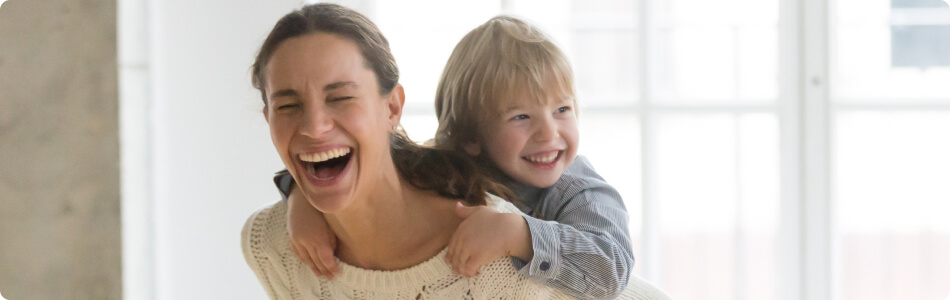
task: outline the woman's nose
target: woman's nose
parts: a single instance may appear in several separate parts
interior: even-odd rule
[[[310,107],[302,117],[300,129],[301,134],[313,138],[318,138],[325,133],[333,128],[334,123],[331,117],[321,108],[316,108]]]

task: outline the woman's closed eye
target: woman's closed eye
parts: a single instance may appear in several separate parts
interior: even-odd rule
[[[342,96],[340,97],[333,97],[329,98],[329,102],[338,102],[348,100],[353,98],[355,97],[349,96]]]
[[[277,109],[278,111],[282,111],[299,107],[299,104],[295,103],[290,103],[292,104],[286,104],[278,106]]]

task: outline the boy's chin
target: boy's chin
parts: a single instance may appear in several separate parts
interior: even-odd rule
[[[539,188],[546,188],[554,185],[563,173],[559,172],[557,177],[549,178],[532,177],[530,178],[523,178],[523,180],[518,180],[524,183],[526,183],[534,187]]]

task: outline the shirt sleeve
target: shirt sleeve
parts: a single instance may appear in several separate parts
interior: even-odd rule
[[[273,179],[276,186],[282,197],[282,201],[286,203],[291,192],[295,184],[295,182],[293,178],[286,169],[284,169],[276,173]]]
[[[613,298],[619,295],[627,285],[634,260],[631,243],[627,227],[628,216],[619,193],[608,185],[581,189],[583,185],[571,184],[561,196],[562,203],[550,203],[540,210],[541,217],[553,221],[547,221],[529,216],[525,216],[531,235],[534,255],[530,263],[514,259],[513,263],[524,274],[580,299],[592,299]]]

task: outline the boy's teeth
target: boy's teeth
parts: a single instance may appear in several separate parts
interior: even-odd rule
[[[337,148],[318,153],[302,154],[298,155],[300,159],[307,162],[322,162],[331,159],[346,155],[350,152],[350,149],[346,147]]]
[[[558,152],[553,152],[553,153],[547,156],[526,156],[525,158],[532,162],[537,163],[549,163],[553,162],[556,158],[558,154]]]

